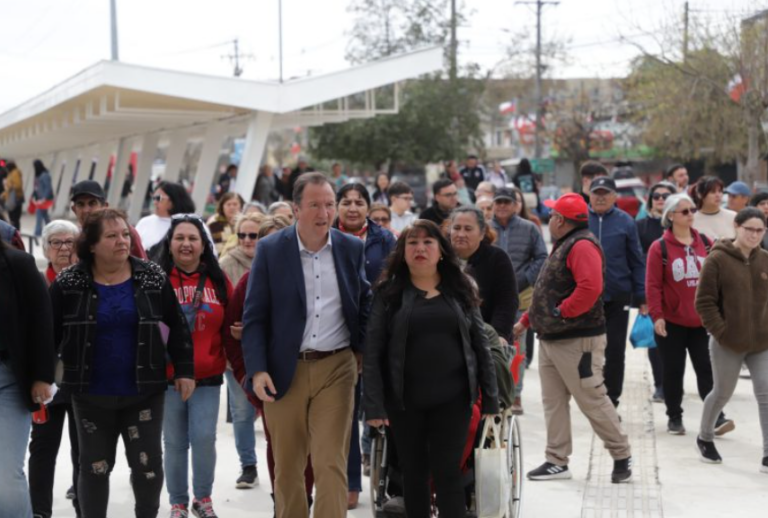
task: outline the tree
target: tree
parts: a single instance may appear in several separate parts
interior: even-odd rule
[[[398,114],[327,125],[310,131],[310,148],[313,155],[319,158],[334,158],[373,164],[378,168],[387,162],[423,163],[461,156],[470,148],[482,149],[482,137],[480,126],[481,101],[484,85],[476,67],[468,67],[454,80],[447,80],[442,72],[402,84],[400,109]],[[365,62],[435,44],[447,46],[451,22],[447,0],[355,0],[350,9],[356,16],[346,57],[353,63]]]

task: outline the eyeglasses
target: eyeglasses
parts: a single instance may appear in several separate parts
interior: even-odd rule
[[[400,199],[407,201],[412,202],[414,198],[412,195],[401,195],[397,196],[393,196],[393,198]]]
[[[152,200],[156,202],[161,202],[161,201],[169,199],[169,197],[160,195],[154,195],[153,197],[152,195]]]
[[[657,192],[652,195],[652,200],[657,201],[661,199],[665,200],[672,194],[670,193],[659,193]]]
[[[49,245],[54,249],[61,249],[62,247],[66,247],[71,249],[74,248],[75,242],[73,239],[63,240],[54,239],[49,241]]]
[[[456,197],[458,196],[458,192],[451,192],[447,193],[442,193],[438,194],[438,196],[449,197]]]
[[[687,208],[679,211],[675,211],[673,212],[678,213],[684,216],[686,216],[697,213],[697,209],[695,208]]]
[[[744,230],[754,235],[758,236],[767,231],[765,227],[761,228],[755,228],[751,227],[741,226],[742,227],[737,227]]]
[[[238,239],[243,240],[247,238],[254,240],[254,241],[258,239],[258,233],[244,233],[238,232],[237,235]]]
[[[374,222],[379,225],[386,224],[384,223],[389,223],[392,219],[388,217],[375,217],[370,219]]]

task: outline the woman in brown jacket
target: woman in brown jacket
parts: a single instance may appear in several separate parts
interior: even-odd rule
[[[705,400],[697,446],[702,462],[721,463],[722,459],[714,445],[714,425],[717,417],[734,392],[743,361],[749,367],[757,400],[763,439],[763,456],[760,471],[768,474],[768,325],[768,253],[759,247],[766,230],[765,216],[758,208],[750,207],[739,212],[735,218],[736,239],[719,239],[703,266],[696,295],[696,308],[704,325],[711,335],[710,342],[714,387]]]

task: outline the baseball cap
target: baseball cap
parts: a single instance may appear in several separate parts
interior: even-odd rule
[[[590,191],[591,193],[601,189],[610,191],[615,193],[617,190],[616,184],[614,180],[608,177],[598,177],[593,180],[590,187]]]
[[[741,181],[735,181],[726,188],[724,192],[728,194],[736,195],[751,196],[751,191],[747,184]]]
[[[513,191],[507,188],[501,188],[496,191],[493,198],[494,201],[499,200],[509,200],[514,202],[518,201]]]
[[[560,197],[555,203],[552,209],[567,219],[568,219],[580,222],[588,222],[588,207],[584,199],[580,194],[574,193],[569,193]]]
[[[88,195],[98,199],[103,202],[106,198],[104,190],[98,182],[91,180],[84,180],[77,183],[72,187],[70,199],[72,202],[79,196]]]

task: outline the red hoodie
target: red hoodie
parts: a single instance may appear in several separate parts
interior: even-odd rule
[[[648,253],[646,271],[646,294],[650,315],[654,322],[662,318],[667,321],[682,326],[694,328],[703,326],[700,318],[695,309],[695,296],[701,269],[707,253],[705,244],[696,230],[692,229],[693,241],[691,246],[684,245],[676,239],[671,230],[666,230],[663,235],[667,250],[667,266],[662,266],[662,249],[659,241],[653,242]]]
[[[202,302],[196,316],[194,327],[190,326],[194,348],[195,379],[199,380],[223,374],[226,368],[226,360],[222,344],[222,338],[225,308],[219,300],[213,283],[209,276],[206,280],[203,292]],[[169,276],[183,313],[189,318],[193,310],[193,299],[199,280],[199,272],[189,275],[174,267]],[[232,287],[230,281],[226,279],[228,301],[232,296]],[[168,372],[168,380],[173,379],[173,367],[169,363]]]

